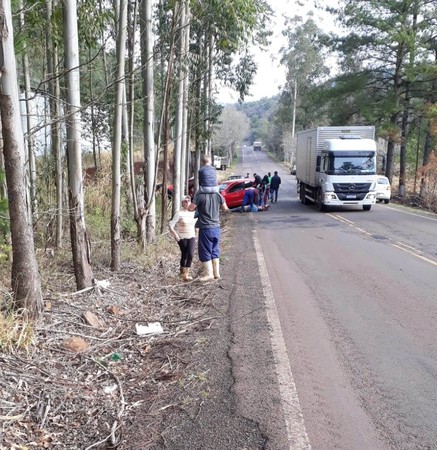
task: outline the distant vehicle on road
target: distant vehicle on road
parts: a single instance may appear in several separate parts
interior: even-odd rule
[[[260,141],[255,141],[253,144],[253,150],[256,151],[261,151],[262,149],[262,142]]]
[[[226,170],[229,165],[229,159],[230,158],[222,156],[224,157],[214,155],[214,164],[213,164],[216,169],[225,170]]]
[[[377,176],[377,180],[376,197],[377,201],[380,202],[384,201],[385,204],[388,204],[390,202],[391,194],[391,188],[390,183],[388,178],[384,176]]]

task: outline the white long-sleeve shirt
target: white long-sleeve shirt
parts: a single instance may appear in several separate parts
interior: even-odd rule
[[[180,239],[190,239],[195,237],[195,224],[198,219],[194,217],[195,211],[190,211],[183,209],[179,210],[181,211],[176,212],[174,216],[169,223],[169,228],[174,228],[178,235]]]

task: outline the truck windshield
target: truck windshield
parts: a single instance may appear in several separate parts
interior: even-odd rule
[[[329,152],[327,160],[328,163],[325,172],[331,175],[340,175],[344,174],[355,175],[364,175],[375,174],[375,152]]]

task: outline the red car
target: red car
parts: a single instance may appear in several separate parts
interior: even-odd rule
[[[224,198],[229,209],[241,206],[244,198],[245,188],[252,187],[254,181],[246,178],[245,179],[231,180],[223,181],[219,188],[220,193]]]
[[[194,191],[194,177],[191,177],[188,182],[189,193],[190,197],[193,197],[195,192]],[[167,193],[169,198],[172,198],[173,194],[173,184],[167,186]]]

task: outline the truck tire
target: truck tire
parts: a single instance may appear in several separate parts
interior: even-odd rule
[[[306,197],[305,196],[306,192],[305,191],[305,185],[306,184],[302,183],[300,185],[300,199],[302,204],[307,205],[309,203]]]
[[[366,211],[370,211],[371,209],[371,205],[363,205],[363,210]]]
[[[326,207],[323,202],[322,195],[322,191],[320,188],[317,192],[317,195],[315,205],[319,211],[323,212],[326,211]]]

